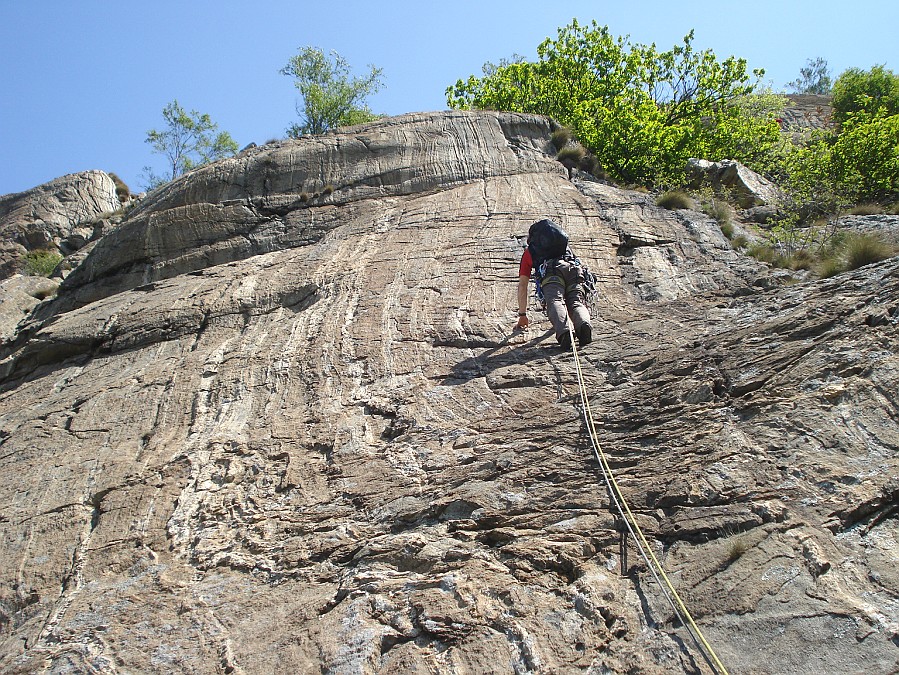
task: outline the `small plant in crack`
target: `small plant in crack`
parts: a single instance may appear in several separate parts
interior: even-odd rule
[[[728,539],[726,550],[726,560],[728,564],[733,563],[744,555],[751,547],[749,540],[744,536],[740,536],[739,533],[732,531],[725,531],[724,534]]]

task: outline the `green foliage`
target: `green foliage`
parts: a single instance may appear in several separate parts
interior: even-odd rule
[[[811,270],[813,267],[815,262],[815,258],[809,250],[805,249],[801,249],[794,252],[794,253],[786,262],[786,266],[794,270]]]
[[[785,154],[782,161],[782,173],[779,183],[784,192],[785,202],[779,205],[782,212],[793,214],[796,220],[813,220],[818,217],[837,213],[853,202],[846,188],[837,177],[832,163],[832,149],[836,136],[831,132],[813,132],[806,144],[791,146]]]
[[[799,270],[812,270],[822,279],[891,257],[897,253],[897,246],[874,233],[859,233],[837,228],[838,220],[820,219],[810,226],[802,227],[797,222],[795,214],[790,214],[782,219],[772,230],[768,242],[758,242],[749,247],[747,254],[777,267]]]
[[[717,191],[710,187],[706,187],[694,191],[694,197],[699,203],[702,212],[716,220],[727,238],[731,239],[733,235],[733,226],[732,221],[734,214],[734,209],[728,202],[726,197],[732,193],[727,190],[721,190]]]
[[[806,269],[811,269],[814,259],[805,252],[799,251],[789,254],[782,253],[776,248],[770,245],[757,243],[752,245],[747,249],[746,253],[751,256],[774,267],[793,270]]]
[[[557,40],[547,39],[537,48],[537,63],[518,61],[484,69],[484,77],[459,80],[445,91],[451,108],[505,110],[546,115],[569,127],[609,173],[624,183],[677,184],[682,178],[689,157],[716,159],[733,158],[753,167],[781,139],[775,114],[753,115],[743,101],[755,90],[744,60],[733,57],[720,61],[711,50],[694,51],[692,30],[680,44],[662,53],[653,45],[632,44],[625,38],[612,36],[606,26],[581,26],[576,20],[558,31]],[[756,83],[764,71],[754,71]]]
[[[786,148],[778,120],[782,115],[788,99],[767,89],[762,89],[730,100],[726,109],[721,112],[715,132],[711,137],[705,154],[692,155],[717,161],[721,159],[735,159],[761,174],[772,175],[776,173]]]
[[[785,156],[783,164],[785,175],[781,181],[796,210],[810,216],[833,214],[859,202],[889,203],[899,197],[899,115],[854,113],[847,118],[839,132],[819,132],[813,135],[806,145],[796,146]]]
[[[728,235],[733,249],[736,250],[744,249],[748,247],[748,238],[744,235],[738,235],[734,237],[731,237]]]
[[[820,278],[825,279],[830,278],[839,274],[845,270],[845,264],[838,257],[826,257],[821,260],[817,268],[817,274]]]
[[[732,240],[734,236],[734,227],[732,222],[728,221],[719,221],[719,226],[723,234],[728,240]]]
[[[808,227],[803,226],[799,214],[795,212],[785,212],[778,219],[772,227],[770,233],[770,240],[781,258],[781,260],[770,261],[777,266],[784,267],[790,267],[790,261],[798,252],[808,250],[815,246],[820,246],[820,242],[826,239],[824,228],[815,225]]]
[[[569,163],[573,166],[576,166],[583,158],[586,154],[584,147],[579,144],[571,144],[562,148],[557,154],[557,160],[563,163]]]
[[[317,134],[332,128],[361,124],[378,118],[366,104],[366,99],[380,90],[383,85],[381,79],[383,70],[370,65],[368,75],[361,77],[352,77],[348,62],[336,52],[326,55],[318,48],[308,46],[302,48],[279,73],[294,78],[294,85],[302,97],[302,104],[297,104],[297,111],[302,121],[298,124],[292,124],[287,131],[288,135],[295,138],[305,134]]]
[[[557,154],[556,159],[571,172],[572,169],[579,166],[587,154],[585,148],[579,144],[571,144],[562,148]]]
[[[572,134],[571,130],[565,127],[560,127],[552,132],[551,139],[554,146],[558,151],[565,147],[572,138]]]
[[[857,68],[851,68],[843,72],[837,79],[833,86],[833,99],[834,119],[841,124],[854,114],[862,113],[866,116],[881,115],[894,115],[899,113],[899,77],[882,65],[876,65],[867,71]]]
[[[774,247],[765,243],[758,242],[749,246],[747,250],[747,254],[763,262],[774,264],[778,261],[779,255]]]
[[[883,214],[885,210],[884,207],[878,204],[859,204],[852,207],[848,210],[849,215],[872,215]]]
[[[818,248],[817,253],[820,259],[839,257],[845,249],[851,236],[850,232],[844,229],[837,229],[835,220],[831,225],[831,221],[823,220],[816,223],[816,226],[824,230],[827,234],[823,238]]]
[[[36,276],[49,277],[64,257],[56,250],[46,250],[42,249],[28,252],[23,256],[25,267],[24,267],[26,275]]]
[[[793,92],[800,94],[813,94],[824,95],[830,93],[832,81],[828,67],[827,61],[821,57],[814,59],[807,59],[806,66],[800,69],[800,77],[787,85]]]
[[[551,142],[558,151],[555,158],[568,169],[570,177],[574,168],[578,168],[584,172],[605,177],[595,156],[590,153],[580,142],[574,139],[573,131],[566,127],[561,127],[554,130],[551,135]]]
[[[683,209],[694,209],[694,203],[691,197],[687,194],[681,191],[666,191],[659,196],[656,200],[656,204],[663,208],[672,210]]]
[[[876,235],[870,234],[855,234],[849,238],[845,249],[846,269],[851,270],[857,269],[863,266],[882,261],[896,254],[893,246]]]
[[[188,171],[209,162],[236,154],[238,149],[237,144],[227,132],[216,133],[218,125],[213,123],[209,115],[193,111],[187,112],[174,100],[163,108],[163,116],[166,122],[166,128],[162,131],[153,129],[147,132],[146,142],[152,146],[153,152],[164,155],[168,162],[167,176],[157,176],[149,166],[144,169],[147,179],[148,187],[152,188],[174,179]]]
[[[878,235],[871,233],[860,233],[842,232],[830,244],[819,251],[819,258],[817,268],[818,275],[822,278],[828,278],[849,270],[857,269],[863,266],[884,260],[896,254],[897,250],[895,246]]]
[[[863,114],[850,115],[844,123],[842,129],[832,147],[830,160],[834,174],[838,182],[844,185],[849,195],[856,200],[887,200],[899,196],[899,114],[887,115],[880,113],[870,117]]]
[[[811,249],[818,247],[823,236],[821,228],[802,228],[797,226],[794,215],[785,218],[773,227],[767,242],[756,242],[747,249],[747,254],[775,267],[797,270],[811,270],[815,264],[817,257]]]

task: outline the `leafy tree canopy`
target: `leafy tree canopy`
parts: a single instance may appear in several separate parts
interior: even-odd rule
[[[302,102],[297,104],[297,112],[301,119],[299,124],[293,123],[286,132],[292,137],[320,133],[332,128],[362,123],[373,120],[377,117],[368,107],[366,99],[380,90],[383,86],[381,79],[383,71],[370,64],[367,76],[353,77],[348,62],[333,50],[328,56],[318,48],[308,46],[302,48],[289,61],[280,73],[294,78],[294,84],[302,97]]]
[[[886,114],[891,115],[899,113],[899,77],[883,65],[876,65],[867,71],[857,68],[851,68],[843,72],[837,79],[833,87],[834,120],[841,123],[845,121],[854,113],[864,113],[868,115]]]
[[[882,113],[874,116],[863,114],[851,115],[843,124],[842,129],[832,149],[832,161],[835,173],[847,187],[850,194],[858,199],[883,201],[894,200],[899,194],[899,115]]]
[[[832,81],[831,79],[827,61],[820,56],[815,59],[807,59],[806,66],[800,69],[800,76],[795,80],[787,85],[793,92],[800,94],[810,94],[825,95],[830,93]]]
[[[537,63],[520,60],[485,66],[483,77],[460,80],[446,90],[448,105],[453,108],[506,110],[546,115],[573,129],[581,141],[593,152],[602,167],[620,180],[660,183],[680,181],[689,157],[713,159],[733,158],[758,167],[780,138],[776,108],[754,106],[747,103],[764,71],[747,72],[746,60],[730,57],[720,61],[711,50],[695,51],[692,30],[679,45],[662,52],[654,45],[631,44],[626,37],[614,37],[604,25],[581,26],[576,20],[558,31],[557,39],[547,39],[537,48]]]
[[[175,99],[163,108],[163,116],[166,122],[166,128],[161,131],[154,129],[147,132],[146,142],[152,146],[153,152],[164,155],[168,162],[168,176],[157,176],[149,166],[144,168],[148,183],[148,187],[152,188],[173,179],[198,166],[236,153],[238,148],[236,143],[227,132],[216,133],[218,125],[213,122],[208,114],[202,114],[196,111],[186,112]]]

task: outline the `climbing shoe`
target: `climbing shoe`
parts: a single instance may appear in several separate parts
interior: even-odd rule
[[[585,346],[589,344],[592,340],[592,325],[588,322],[584,322],[579,328],[577,332],[578,340],[581,347]]]
[[[571,335],[570,331],[566,330],[562,333],[557,335],[556,338],[561,348],[566,351],[571,348]]]

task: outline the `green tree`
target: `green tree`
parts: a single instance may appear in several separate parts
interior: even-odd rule
[[[899,196],[899,115],[878,114],[871,117],[864,113],[856,113],[844,121],[840,132],[831,150],[831,161],[834,173],[847,192],[857,200],[890,201]]]
[[[857,68],[851,68],[843,72],[837,79],[833,87],[833,97],[834,119],[842,124],[851,114],[860,112],[869,115],[883,114],[892,115],[899,113],[899,77],[890,70],[881,65],[876,65],[867,71]]]
[[[785,207],[802,215],[802,220],[809,220],[819,216],[836,214],[851,204],[870,201],[888,203],[899,199],[899,115],[888,115],[882,112],[872,116],[862,110],[851,114],[843,123],[839,131],[818,131],[805,144],[794,146],[784,159],[785,176],[781,182],[790,202]]]
[[[830,93],[832,81],[831,79],[827,61],[821,57],[814,59],[806,59],[806,66],[800,69],[800,77],[787,85],[794,93],[803,94],[810,94],[825,95]]]
[[[153,152],[164,155],[168,162],[167,176],[159,176],[149,167],[144,168],[148,186],[152,188],[173,179],[198,166],[236,153],[238,148],[236,143],[227,132],[216,133],[218,126],[213,122],[208,114],[202,114],[196,111],[186,112],[175,99],[165,107],[162,112],[167,127],[161,131],[154,129],[147,132],[146,142],[152,146]]]
[[[293,124],[286,130],[290,137],[296,137],[306,134],[322,133],[328,129],[367,122],[377,118],[367,105],[366,99],[380,90],[383,86],[381,79],[383,71],[370,64],[368,75],[353,78],[348,62],[336,52],[326,55],[318,48],[308,46],[302,48],[279,73],[294,78],[294,85],[300,93],[303,102],[295,107],[302,122]]]
[[[484,68],[484,77],[459,80],[445,91],[449,107],[505,110],[546,115],[574,130],[579,139],[593,152],[602,168],[621,180],[666,183],[681,181],[689,157],[714,159],[732,158],[751,164],[781,140],[775,113],[757,115],[744,103],[765,71],[754,71],[755,83],[747,71],[746,60],[731,57],[719,61],[711,50],[696,51],[693,47],[693,31],[669,51],[660,52],[655,45],[632,44],[625,38],[612,36],[607,26],[581,26],[576,20],[558,31],[557,40],[547,39],[537,49],[538,61],[534,63],[518,61]]]
[[[833,163],[833,146],[837,136],[831,131],[815,131],[805,143],[790,146],[784,158],[783,164],[784,174],[780,177],[779,184],[784,191],[785,202],[780,205],[782,211],[791,215],[793,224],[797,227],[820,217],[833,215],[841,211],[852,202],[852,197],[839,177]]]

